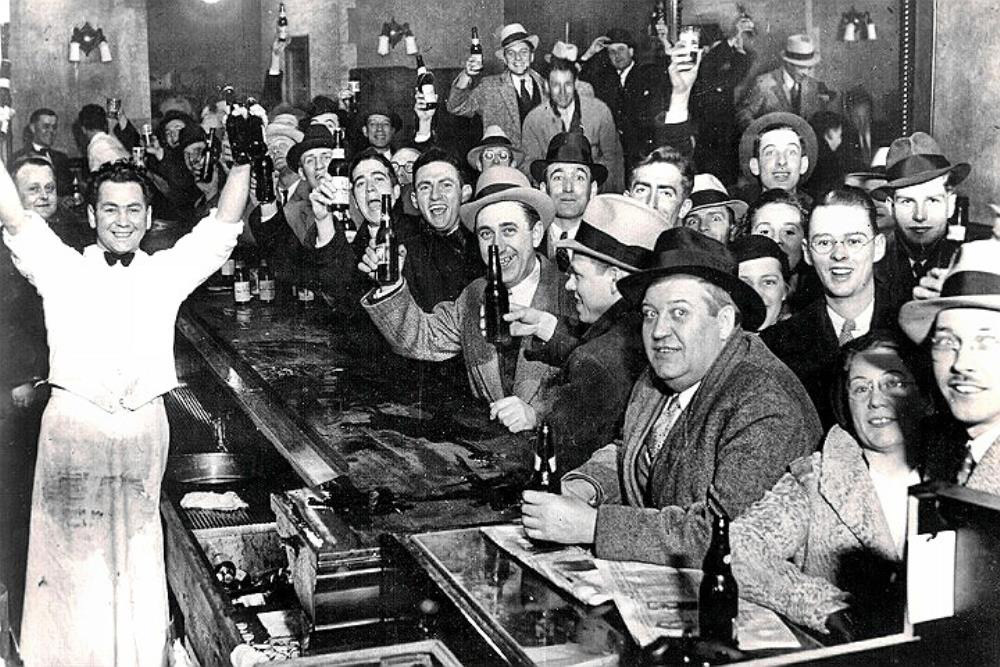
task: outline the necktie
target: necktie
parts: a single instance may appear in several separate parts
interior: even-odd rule
[[[793,85],[791,93],[791,97],[793,112],[799,116],[801,113],[801,85],[796,81]]]
[[[971,447],[966,446],[966,454],[956,475],[956,482],[961,485],[966,485],[968,482],[975,468],[976,464],[975,460],[973,457]]]
[[[679,394],[674,394],[669,398],[660,415],[657,419],[652,429],[645,454],[649,463],[653,461],[661,449],[669,432],[681,410],[679,398]]]
[[[840,347],[854,339],[853,332],[857,329],[854,319],[847,319],[843,324],[840,332],[838,342]]]
[[[135,252],[121,253],[122,254],[105,251],[104,254],[104,258],[108,266],[113,266],[119,262],[125,267],[128,267],[134,259]]]
[[[531,101],[531,96],[529,91],[527,87],[526,81],[523,77],[520,82],[520,93],[522,100],[525,105],[530,105]]]
[[[928,260],[918,260],[913,263],[912,270],[915,280],[919,283],[920,279],[924,277],[927,273],[928,269]]]
[[[557,267],[560,271],[565,273],[569,271],[570,260],[567,248],[561,247],[556,247],[555,256]],[[559,240],[566,240],[568,237],[568,231],[563,231],[560,236]]]

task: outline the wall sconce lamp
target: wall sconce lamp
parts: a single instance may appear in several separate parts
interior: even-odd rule
[[[877,39],[877,32],[876,27],[868,11],[863,12],[859,12],[852,6],[851,10],[842,14],[840,25],[839,36],[841,41],[850,42],[861,41],[865,40],[872,41]]]
[[[414,55],[418,53],[417,43],[408,23],[398,24],[394,17],[388,22],[384,22],[378,40],[377,53],[383,57],[389,54],[390,49],[394,48],[400,40],[405,40],[405,47],[407,55]]]
[[[101,62],[106,63],[113,61],[109,44],[101,28],[94,28],[88,21],[81,27],[74,27],[69,46],[69,61],[73,63],[79,63],[83,57],[87,57],[96,47],[99,51]]]

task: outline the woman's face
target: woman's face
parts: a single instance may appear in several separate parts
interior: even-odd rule
[[[754,215],[751,227],[751,233],[767,236],[779,244],[788,257],[790,270],[794,270],[802,258],[802,242],[804,235],[801,212],[794,206],[783,203],[769,203],[759,208]]]
[[[886,453],[899,451],[914,443],[921,417],[927,412],[928,402],[918,389],[913,375],[893,348],[883,345],[853,356],[848,372],[848,402],[853,426],[861,446],[865,449]]]

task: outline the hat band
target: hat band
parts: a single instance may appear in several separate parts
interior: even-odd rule
[[[496,146],[502,146],[511,147],[513,144],[509,138],[497,136],[498,137],[491,137],[481,142],[477,148],[484,148]]]
[[[735,266],[716,253],[703,252],[689,249],[666,250],[655,254],[647,268],[652,269],[666,269],[683,266],[697,266],[711,269],[736,276]]]
[[[942,287],[941,297],[1000,295],[1000,274],[977,271],[960,271],[954,273],[947,278]]]
[[[692,209],[713,204],[726,202],[732,200],[727,195],[716,190],[702,190],[702,191],[691,193],[690,198],[692,205]]]
[[[810,60],[815,57],[815,51],[807,53],[799,53],[791,52],[786,50],[784,53],[784,58],[791,60],[803,61]]]
[[[643,267],[651,251],[639,246],[633,246],[622,243],[609,234],[597,229],[584,220],[581,222],[574,240],[579,244],[584,246],[593,251],[615,259],[630,266],[638,268]]]
[[[515,42],[522,41],[526,41],[530,35],[526,32],[516,32],[509,35],[502,40],[501,45],[501,49],[505,48],[511,44]]]
[[[497,183],[482,187],[476,195],[476,200],[478,200],[501,192],[519,187],[517,184],[507,183]]]
[[[942,155],[932,154],[915,154],[902,159],[887,168],[886,174],[890,181],[911,177],[928,172],[948,168],[952,166],[948,159]]]

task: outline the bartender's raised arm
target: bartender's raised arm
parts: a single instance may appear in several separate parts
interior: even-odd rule
[[[0,223],[9,234],[16,235],[22,229],[25,212],[15,185],[9,173],[5,164],[0,164]]]
[[[248,198],[250,185],[250,164],[238,164],[233,167],[220,194],[215,218],[220,222],[233,223],[241,222]]]

